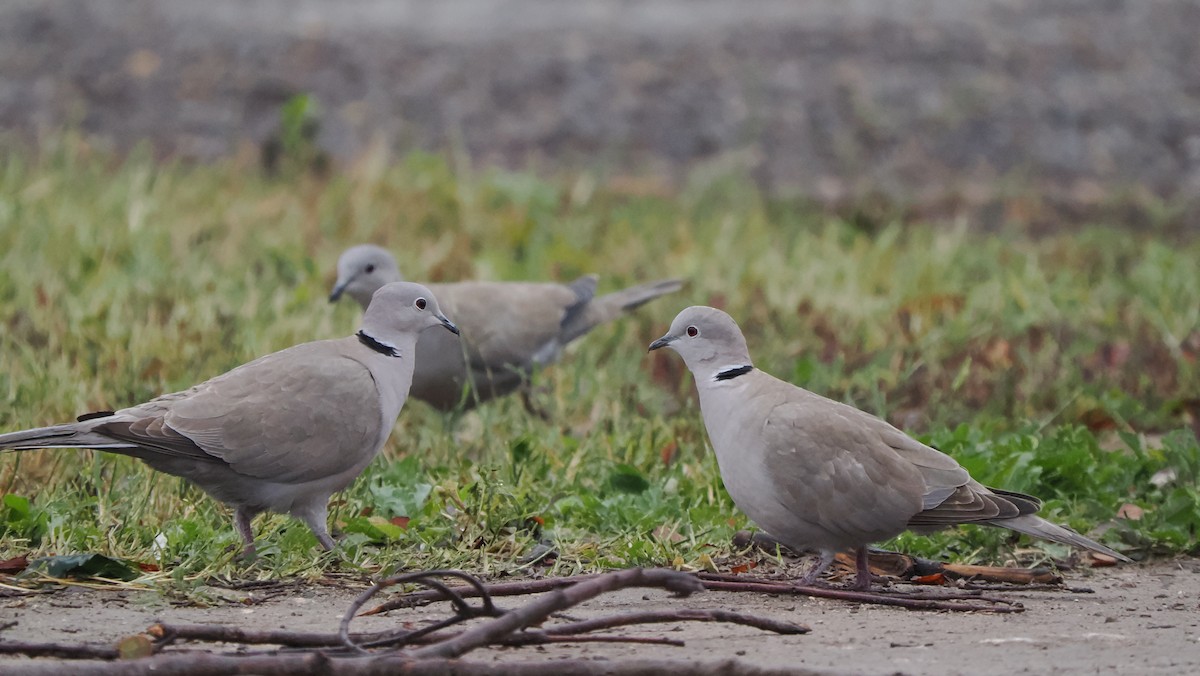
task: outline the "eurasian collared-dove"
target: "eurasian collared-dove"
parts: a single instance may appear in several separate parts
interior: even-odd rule
[[[1031,496],[986,487],[973,480],[953,458],[915,440],[883,420],[852,407],[812,393],[753,368],[743,334],[733,319],[715,308],[696,306],[680,311],[666,335],[650,344],[649,350],[670,347],[681,355],[695,379],[704,420],[725,486],[738,508],[760,527],[796,551],[819,551],[819,562],[803,577],[802,584],[812,583],[828,567],[837,551],[857,549],[857,589],[869,589],[871,579],[867,564],[867,544],[895,536],[904,530],[930,531],[965,522],[995,526],[1102,553],[1122,561],[1130,559],[1087,538],[1035,516],[1041,501]]]
[[[461,327],[461,339],[434,333],[422,334],[417,347],[417,364],[410,395],[442,411],[466,408],[513,392],[526,382],[533,369],[555,362],[566,345],[593,328],[662,295],[682,288],[681,280],[662,280],[595,297],[597,278],[590,274],[569,284],[512,282],[460,282],[428,285],[440,300],[443,310]],[[345,250],[338,260],[338,278],[330,296],[331,303],[346,294],[364,306],[377,287],[402,278],[391,253],[375,245],[358,245]]]
[[[235,507],[234,523],[249,556],[254,550],[251,519],[263,511],[288,513],[306,523],[326,550],[335,546],[326,528],[327,500],[359,475],[383,446],[409,393],[418,333],[439,324],[455,334],[458,329],[443,315],[432,291],[418,284],[398,283],[381,287],[368,307],[356,336],[305,343],[260,358],[181,392],[167,394],[131,408],[81,415],[76,422],[0,435],[0,449],[89,448],[136,457],[156,470],[188,479],[216,499]]]

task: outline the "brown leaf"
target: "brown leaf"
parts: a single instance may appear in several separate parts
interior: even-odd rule
[[[157,572],[161,570],[157,564],[152,563],[138,562],[137,564],[138,568],[144,572]]]
[[[410,517],[406,516],[397,516],[390,519],[390,523],[403,529],[407,529],[408,525],[410,521]]]
[[[675,457],[678,446],[675,441],[670,441],[661,448],[660,455],[665,466],[669,466]]]
[[[28,563],[26,555],[21,555],[0,562],[0,573],[11,574],[18,573],[26,569]]]
[[[1080,420],[1090,431],[1095,432],[1114,429],[1118,427],[1116,420],[1106,411],[1094,408],[1083,413]]]
[[[1140,520],[1144,514],[1144,510],[1140,507],[1131,503],[1124,503],[1117,511],[1116,516],[1119,518],[1124,518],[1133,521]]]
[[[757,563],[753,561],[750,561],[743,564],[735,565],[730,568],[730,572],[735,575],[746,573],[757,567]]]

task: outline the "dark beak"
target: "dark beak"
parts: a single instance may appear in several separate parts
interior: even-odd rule
[[[443,326],[452,333],[456,335],[460,335],[460,332],[457,326],[448,319],[444,315],[438,314],[437,317]]]
[[[345,291],[348,286],[358,277],[360,273],[355,273],[343,281],[339,277],[339,281],[335,285],[329,297],[329,302],[332,303],[338,301]]]
[[[652,342],[649,346],[648,351],[653,351],[667,346],[677,338],[668,334]]]

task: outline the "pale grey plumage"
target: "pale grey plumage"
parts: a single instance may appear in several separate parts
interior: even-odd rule
[[[474,281],[428,285],[440,301],[442,309],[460,326],[462,339],[430,332],[421,336],[417,348],[417,366],[410,395],[444,411],[470,407],[520,389],[534,369],[555,362],[566,345],[601,324],[608,322],[652,299],[682,288],[679,280],[662,280],[595,297],[597,278],[589,274],[569,284]],[[373,245],[358,245],[345,250],[338,260],[338,278],[329,300],[337,301],[344,293],[363,305],[379,285],[402,279],[395,260],[387,250]]]
[[[441,325],[452,331],[457,330],[442,313],[432,292],[419,284],[397,283],[380,288],[364,315],[360,332],[352,337],[301,344],[260,358],[184,391],[163,395],[143,404],[124,409],[81,416],[77,422],[0,435],[0,449],[91,448],[137,457],[154,469],[188,479],[216,499],[235,507],[235,524],[249,554],[254,549],[249,520],[262,511],[288,513],[306,522],[326,550],[334,547],[325,525],[328,498],[357,477],[383,446],[406,399],[411,382],[417,336],[424,329]]]
[[[832,560],[836,552],[854,548],[858,553],[858,587],[869,588],[870,575],[866,568],[866,544],[894,536],[906,529],[929,531],[965,522],[997,526],[1066,544],[1090,549],[1128,562],[1126,557],[1085,537],[1035,516],[1041,504],[1035,497],[988,488],[975,481],[953,458],[917,441],[881,419],[847,405],[820,396],[754,369],[743,335],[734,320],[718,309],[696,306],[680,311],[667,334],[650,345],[651,350],[669,346],[681,355],[695,379],[705,423],[726,488],[741,511],[771,535],[796,550],[818,551],[822,558],[804,580],[811,583]]]

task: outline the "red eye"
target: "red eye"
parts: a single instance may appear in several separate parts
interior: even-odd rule
[[[699,334],[699,330],[694,326],[689,326],[686,330],[687,335],[690,337],[695,337]]]
[[[419,310],[425,310],[427,306],[427,301],[423,298],[417,298],[414,304]]]

